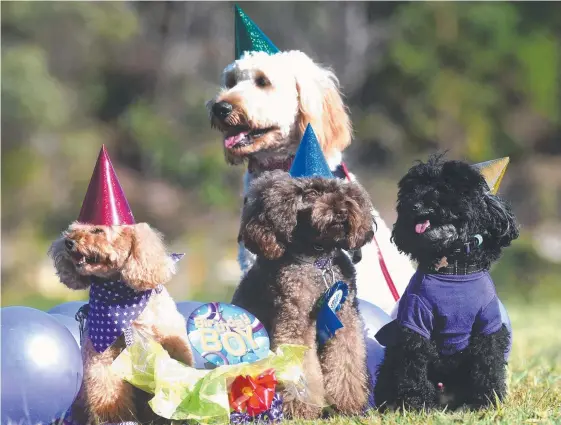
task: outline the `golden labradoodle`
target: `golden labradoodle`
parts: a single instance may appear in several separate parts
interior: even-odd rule
[[[256,263],[242,280],[234,295],[232,302],[250,311],[263,323],[270,335],[272,348],[284,343],[307,345],[311,349],[306,355],[304,369],[309,395],[313,403],[305,403],[289,394],[284,394],[284,410],[288,417],[314,419],[321,415],[321,405],[329,404],[342,414],[359,414],[366,405],[368,396],[366,354],[362,322],[357,305],[354,264],[342,250],[358,250],[372,239],[374,222],[371,212],[372,205],[366,192],[356,183],[334,179],[312,178],[294,179],[281,170],[264,174],[254,181],[245,202],[239,238],[257,257]],[[343,326],[324,345],[318,344],[316,326],[318,302],[329,285],[342,280],[348,285],[349,293],[337,315]]]
[[[73,407],[73,416],[83,424],[113,423],[129,421],[147,422],[156,419],[147,403],[147,395],[112,373],[110,366],[125,347],[131,328],[158,341],[167,350],[171,357],[188,365],[193,365],[193,358],[186,332],[185,320],[177,310],[174,301],[162,285],[170,280],[175,270],[174,261],[167,253],[160,234],[144,223],[119,226],[105,226],[85,224],[74,222],[52,245],[49,252],[61,282],[72,289],[90,289],[89,309],[82,341],[82,352],[84,364],[84,375],[82,387]]]
[[[343,152],[352,140],[351,121],[340,90],[339,82],[333,71],[317,63],[302,51],[285,51],[273,55],[263,52],[250,52],[228,65],[223,71],[220,90],[208,104],[211,125],[222,133],[225,158],[229,164],[247,164],[247,170],[244,176],[244,197],[250,184],[264,172],[279,169],[288,171],[308,123],[312,126],[328,163],[333,173],[341,178],[355,180],[342,161]],[[357,264],[357,285],[360,298],[373,303],[389,313],[395,308],[396,302],[405,289],[414,270],[407,256],[399,252],[391,240],[391,229],[384,221],[377,210],[371,209],[377,223],[376,240],[365,245],[362,251],[364,260]],[[238,260],[244,274],[250,269],[256,257],[240,243]]]

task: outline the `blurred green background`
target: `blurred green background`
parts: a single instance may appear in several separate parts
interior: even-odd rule
[[[242,168],[225,165],[220,134],[211,130],[204,103],[216,93],[221,70],[233,60],[233,4],[224,2],[2,2],[2,196],[2,305],[22,304],[44,308],[72,299],[86,299],[87,293],[69,291],[57,280],[46,252],[51,241],[77,216],[102,142],[106,144],[137,221],[147,221],[164,232],[172,249],[187,254],[169,289],[177,300],[228,300],[240,276],[236,259]],[[395,218],[396,183],[414,161],[438,150],[448,150],[448,157],[476,162],[509,155],[512,161],[499,192],[511,202],[522,225],[521,236],[492,271],[502,299],[522,303],[561,302],[561,3],[550,2],[444,3],[281,2],[239,3],[242,7],[282,50],[299,49],[334,69],[341,80],[355,127],[355,140],[346,153],[346,161],[367,188],[384,219],[391,225]]]

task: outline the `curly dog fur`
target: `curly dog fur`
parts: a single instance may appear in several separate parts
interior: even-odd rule
[[[466,351],[448,356],[439,355],[436,345],[431,341],[405,327],[398,326],[394,342],[387,347],[384,361],[380,367],[376,385],[374,390],[376,403],[380,406],[380,410],[405,408],[417,410],[446,407],[451,410],[467,405],[476,408],[488,405],[495,400],[495,393],[502,401],[507,393],[504,353],[509,343],[510,334],[504,325],[499,331],[490,335],[476,335],[470,342],[470,346]],[[437,388],[440,382],[443,389]]]
[[[244,206],[239,237],[257,257],[256,263],[242,280],[231,301],[251,312],[264,324],[269,334],[273,348],[284,343],[301,344],[312,348],[306,355],[304,369],[310,397],[313,403],[304,403],[285,393],[285,412],[289,417],[314,419],[319,417],[325,401],[343,414],[356,414],[362,412],[368,397],[366,355],[362,320],[358,311],[354,267],[348,256],[340,251],[360,248],[373,237],[373,219],[370,212],[371,206],[368,196],[358,184],[332,179],[313,178],[293,179],[286,172],[274,171],[263,175],[254,181]],[[316,304],[326,288],[321,271],[313,265],[313,260],[327,255],[333,258],[334,281],[342,280],[349,285],[349,296],[337,314],[344,326],[323,347],[317,348],[316,335]]]
[[[418,162],[400,181],[397,207],[398,217],[393,230],[393,238],[398,248],[419,263],[419,269],[435,274],[443,265],[462,264],[476,264],[486,269],[499,258],[502,250],[518,237],[518,227],[509,205],[497,196],[491,194],[482,175],[468,164],[458,161],[445,161],[441,155],[433,155],[426,163]],[[435,340],[426,338],[397,322],[391,322],[396,334],[387,345],[385,359],[379,370],[375,393],[376,402],[382,409],[404,407],[414,409],[441,407],[456,408],[466,405],[475,408],[490,405],[496,398],[502,400],[506,394],[506,375],[504,354],[508,347],[510,335],[504,324],[497,332],[485,335],[472,331],[468,347],[464,350],[448,355],[440,353]],[[474,233],[483,237],[482,247],[469,251],[456,248],[468,242]]]
[[[267,161],[294,154],[308,124],[312,125],[327,159],[343,151],[351,142],[351,123],[339,91],[339,83],[333,72],[316,64],[305,53],[298,51],[289,51],[271,55],[261,52],[248,53],[224,69],[222,76],[222,89],[215,98],[207,103],[211,114],[211,125],[223,133],[225,140],[225,157],[229,163],[238,164],[251,158],[257,167],[265,165]],[[240,135],[235,140],[231,137]]]
[[[460,161],[444,161],[442,155],[432,155],[426,163],[420,162],[409,170],[399,183],[397,210],[398,216],[392,234],[393,240],[400,251],[407,254],[422,267],[431,266],[439,262],[446,255],[450,264],[455,258],[449,251],[453,244],[468,242],[469,236],[478,233],[483,237],[483,249],[472,250],[469,254],[462,253],[458,259],[465,262],[481,263],[487,268],[500,257],[503,248],[508,246],[520,234],[509,204],[497,196],[490,194],[486,183],[481,174],[469,165]],[[419,236],[412,231],[416,224],[426,219],[430,219],[430,228]]]
[[[351,143],[352,135],[351,121],[340,91],[339,81],[332,71],[318,64],[302,51],[287,51],[271,55],[261,52],[247,53],[226,67],[222,74],[222,87],[215,97],[207,103],[210,114],[211,125],[223,134],[226,161],[234,165],[248,161],[248,170],[244,177],[244,195],[248,193],[250,183],[265,171],[276,169],[288,169],[307,125],[312,124],[330,168],[335,171],[341,164],[343,150]],[[362,251],[365,260],[357,264],[359,296],[390,312],[395,305],[395,300],[386,285],[384,275],[378,261],[378,249],[374,243],[366,245]],[[378,224],[377,239],[398,293],[401,294],[414,270],[407,256],[400,254],[390,240],[391,231],[379,217],[379,212],[372,210]],[[242,241],[239,247],[239,263],[244,274],[255,262],[255,255],[245,248]]]
[[[75,222],[52,245],[49,251],[61,282],[71,289],[86,289],[90,286],[92,276],[120,280],[137,291],[153,289],[168,282],[174,273],[174,264],[166,252],[161,235],[145,223],[122,226],[104,226],[84,224]],[[86,327],[82,342],[82,354],[84,365],[84,375],[82,387],[73,407],[73,415],[83,424],[113,423],[127,421],[149,422],[157,419],[147,404],[146,394],[114,375],[110,367],[113,361],[126,346],[123,335],[104,352],[98,353],[94,348]],[[163,345],[171,357],[188,365],[194,364],[186,332],[185,319],[177,310],[175,303],[165,289],[161,292],[153,294],[144,310],[132,325],[134,329],[145,335],[150,336]]]

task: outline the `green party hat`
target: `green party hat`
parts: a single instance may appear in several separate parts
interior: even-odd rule
[[[239,6],[235,5],[235,59],[239,60],[244,52],[265,52],[269,54],[274,54],[280,51],[262,31],[245,13]]]

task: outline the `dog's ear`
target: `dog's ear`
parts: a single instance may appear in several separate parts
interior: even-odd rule
[[[79,290],[87,289],[91,283],[89,277],[80,275],[69,257],[66,250],[65,243],[65,237],[63,236],[56,240],[49,248],[48,255],[52,258],[57,275],[62,283],[70,289]]]
[[[509,246],[512,241],[518,238],[519,234],[519,229],[514,215],[509,205],[503,200],[497,196],[488,193],[483,196],[490,216],[489,225],[487,230],[490,236],[490,243],[494,243],[500,248]]]
[[[244,206],[238,240],[243,242],[246,248],[255,254],[270,259],[280,258],[284,253],[287,246],[291,241],[293,231],[297,223],[297,217],[298,205],[301,201],[301,193],[298,183],[285,172],[271,172],[263,175],[252,183],[248,195],[244,201]]]
[[[129,242],[131,247],[130,254],[123,266],[121,270],[121,275],[124,281],[132,287],[138,290],[146,290],[156,288],[157,285],[167,283],[172,277],[174,270],[174,265],[167,253],[160,233],[151,228],[147,223],[141,223],[123,228],[120,237],[130,238]]]
[[[297,92],[299,97],[299,109],[298,124],[300,136],[302,136],[308,124],[311,124],[325,154],[328,157],[338,152],[342,152],[351,142],[352,134],[352,127],[347,108],[340,93],[339,82],[334,73],[330,70],[322,68],[301,52],[290,52],[297,58],[298,64],[294,66],[299,70],[295,74]]]
[[[365,190],[356,182],[350,182],[345,185],[346,189],[348,222],[349,229],[347,242],[349,250],[356,250],[368,243],[371,242],[374,236],[374,226],[376,225],[373,213],[373,208],[369,197]]]

